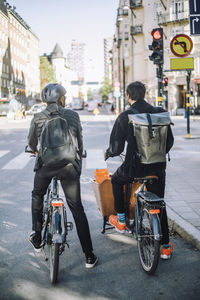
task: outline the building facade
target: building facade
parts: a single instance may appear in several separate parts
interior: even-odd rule
[[[80,42],[77,40],[72,40],[71,47],[67,57],[68,61],[69,68],[75,72],[78,76],[78,80],[82,80],[84,83],[85,79],[85,44]]]
[[[104,80],[108,79],[110,83],[111,81],[112,83],[112,55],[113,39],[114,38],[110,37],[104,39]]]
[[[66,100],[66,104],[70,104],[72,101],[73,97],[78,97],[80,88],[78,84],[74,84],[78,82],[78,76],[75,71],[71,70],[67,65],[66,63],[66,59],[63,54],[63,52],[59,44],[57,42],[51,54],[47,56],[47,57],[49,61],[52,65],[54,70],[57,83],[62,84],[60,85],[64,86],[67,91]]]
[[[187,0],[119,0],[119,6],[116,21],[116,27],[113,42],[113,89],[118,81],[120,85],[121,95],[120,103],[124,101],[123,97],[124,89],[130,82],[138,80],[143,82],[146,86],[147,90],[146,96],[148,101],[157,105],[158,89],[158,80],[156,76],[156,65],[148,58],[152,53],[148,47],[152,42],[151,32],[154,28],[163,27],[164,43],[164,54],[163,77],[168,77],[168,85],[163,87],[163,106],[173,114],[183,114],[185,109],[186,99],[186,70],[180,71],[170,71],[170,59],[175,57],[172,53],[170,47],[170,43],[173,37],[178,34],[182,34],[190,35],[189,26],[189,9]],[[199,46],[198,37],[191,37],[193,44],[193,50],[190,56],[194,57],[194,69],[192,72],[190,87],[191,85],[191,105],[196,106],[200,105],[200,69]]]
[[[9,98],[13,94],[17,94],[23,103],[26,97],[37,98],[40,93],[40,81],[39,58],[39,41],[28,25],[16,11],[16,6],[11,7],[6,1],[0,0],[0,20],[1,24],[0,29],[0,70],[1,84],[0,97]]]

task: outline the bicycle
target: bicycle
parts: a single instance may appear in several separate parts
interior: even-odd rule
[[[126,201],[126,210],[125,214],[126,218],[126,230],[130,233],[136,238],[141,265],[145,272],[152,276],[156,270],[158,265],[160,254],[160,244],[162,236],[159,214],[162,214],[162,210],[165,208],[165,204],[164,199],[158,197],[157,195],[146,190],[146,184],[151,183],[155,180],[158,180],[158,177],[153,175],[140,178],[135,178],[133,183],[138,182],[141,184],[135,193],[135,218],[133,224],[130,224],[129,215],[129,204],[131,193],[131,188],[132,184],[127,184]]]
[[[50,263],[50,279],[53,285],[58,281],[59,266],[59,256],[63,253],[65,249],[65,245],[69,246],[67,239],[68,231],[73,229],[73,223],[67,221],[67,213],[65,205],[63,199],[59,197],[59,187],[58,178],[53,177],[49,185],[44,199],[43,208],[43,216],[42,237],[42,241],[41,243],[46,262],[48,259]],[[30,149],[29,151],[27,145],[24,151],[32,154],[32,156],[36,156]],[[49,254],[49,259],[47,256],[45,250],[45,246],[48,246]]]

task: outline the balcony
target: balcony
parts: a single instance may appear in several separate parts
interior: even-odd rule
[[[163,13],[161,12],[157,13],[157,20],[159,25],[166,25],[172,23],[186,22],[189,23],[188,12],[184,11],[185,12],[167,13]]]
[[[119,9],[118,7],[118,12],[117,16],[119,17],[128,16],[128,7],[120,7]]]
[[[130,33],[133,37],[133,35],[142,34],[143,33],[143,29],[142,25],[139,25],[135,26],[131,26],[130,29]]]
[[[130,9],[134,9],[142,7],[142,0],[130,0]]]

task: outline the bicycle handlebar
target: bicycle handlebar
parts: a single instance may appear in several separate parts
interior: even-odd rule
[[[31,150],[27,144],[25,147],[25,153],[30,153],[34,156],[36,156],[36,153]],[[83,151],[82,158],[86,158],[87,156],[87,152],[85,151],[87,150]]]

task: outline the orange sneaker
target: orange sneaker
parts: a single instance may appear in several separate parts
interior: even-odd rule
[[[118,218],[117,215],[110,215],[109,218],[109,223],[115,227],[116,231],[121,232],[119,233],[124,233],[126,228],[126,224],[121,224],[118,222]]]
[[[171,255],[173,251],[173,246],[171,242],[169,242],[169,248],[164,248],[166,247],[162,246],[161,251],[161,256],[159,256],[163,259],[170,259],[171,257]]]

